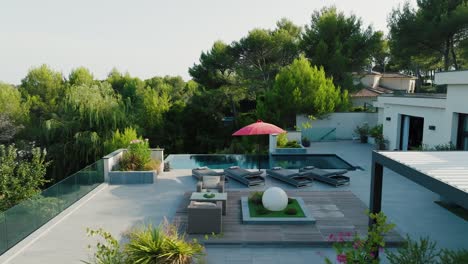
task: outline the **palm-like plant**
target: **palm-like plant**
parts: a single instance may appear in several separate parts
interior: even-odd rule
[[[203,252],[203,247],[196,240],[190,241],[186,241],[185,236],[178,233],[176,226],[168,224],[166,221],[156,228],[149,226],[132,232],[128,235],[129,239],[129,243],[125,247],[125,251],[131,263],[140,264],[166,263],[175,264],[186,264],[190,263],[195,259],[200,257]]]

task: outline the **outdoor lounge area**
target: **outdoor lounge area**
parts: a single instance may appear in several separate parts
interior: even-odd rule
[[[372,163],[372,146],[351,141],[313,143],[307,153],[335,153],[350,163],[363,169],[346,172],[351,184],[337,187],[318,181],[299,189],[288,183],[266,176],[264,184],[248,186],[230,178],[227,182],[223,182],[226,195],[226,205],[221,199],[212,210],[211,226],[218,226],[221,233],[217,236],[211,236],[205,241],[204,235],[193,234],[189,236],[199,238],[206,245],[206,259],[208,263],[306,263],[323,263],[323,256],[334,257],[334,252],[326,238],[333,233],[346,231],[362,233],[366,231],[368,220],[365,211],[369,204]],[[165,219],[178,223],[182,229],[186,225],[191,196],[196,193],[198,180],[192,177],[192,169],[176,169],[159,175],[153,184],[129,185],[114,185],[102,184],[0,257],[0,263],[80,263],[80,260],[87,260],[92,253],[86,246],[95,243],[93,239],[86,236],[86,228],[103,228],[121,240],[129,229],[144,224],[152,224],[157,225]],[[383,170],[382,208],[391,222],[396,223],[396,229],[385,239],[395,246],[407,234],[414,238],[429,236],[441,247],[455,249],[468,247],[468,222],[433,202],[440,199],[439,195],[412,181],[389,170]],[[314,225],[245,225],[241,223],[240,210],[240,198],[254,191],[262,191],[273,186],[283,188],[289,196],[302,197],[307,209],[316,220]],[[192,200],[201,200],[194,196]],[[217,193],[221,187],[214,189]],[[207,186],[198,186],[202,189]]]

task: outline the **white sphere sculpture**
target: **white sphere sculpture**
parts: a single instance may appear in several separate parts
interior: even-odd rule
[[[269,187],[264,193],[262,197],[262,203],[265,208],[271,211],[281,211],[285,209],[287,207],[288,203],[288,197],[284,190],[280,188],[276,187]]]

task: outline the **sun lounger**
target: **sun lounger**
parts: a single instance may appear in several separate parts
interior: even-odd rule
[[[314,180],[320,181],[334,186],[337,187],[343,185],[351,184],[350,183],[350,178],[347,176],[342,175],[344,174],[348,171],[347,170],[343,170],[331,172],[327,171],[311,166],[307,166],[307,167],[302,168],[298,171],[302,172],[306,172],[310,173],[309,175],[314,178]]]
[[[269,176],[292,185],[298,188],[303,187],[310,186],[313,182],[313,178],[308,175],[311,175],[307,172],[296,172],[278,167],[272,169],[266,170],[266,174]]]
[[[241,168],[235,166],[223,170],[226,176],[235,180],[241,183],[250,187],[251,186],[262,184],[265,184],[265,178],[261,176],[262,172],[261,171],[251,172]]]
[[[198,180],[202,180],[203,178],[203,176],[223,176],[225,175],[224,172],[217,172],[207,167],[200,167],[198,168],[192,169],[192,176],[196,178]]]

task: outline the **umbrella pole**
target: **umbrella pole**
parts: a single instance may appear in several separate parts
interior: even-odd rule
[[[261,170],[260,167],[260,162],[261,164],[260,159],[260,139],[259,141],[260,136],[257,136],[258,150],[258,158],[257,156],[258,160],[258,168],[259,172]]]

